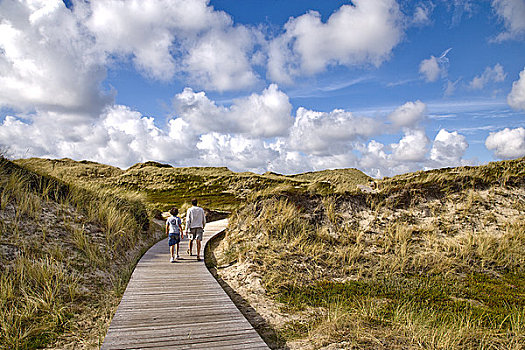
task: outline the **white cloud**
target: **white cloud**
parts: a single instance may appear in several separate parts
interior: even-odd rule
[[[377,141],[372,140],[366,145],[362,145],[359,149],[361,154],[361,158],[357,160],[357,167],[372,177],[380,178],[386,176],[391,176],[421,169],[422,164],[426,151],[428,140],[420,131],[410,131],[396,144],[392,144],[387,146]],[[420,150],[414,149],[421,146]]]
[[[434,9],[434,5],[432,3],[428,3],[424,4],[422,3],[415,7],[414,13],[412,17],[412,24],[417,25],[426,25],[430,23],[431,22],[430,17],[431,14]]]
[[[522,109],[520,110],[525,110],[525,67],[520,73],[518,81],[513,82],[512,89],[507,98],[508,105],[517,110]]]
[[[498,62],[493,68],[487,67],[481,75],[476,77],[469,83],[469,87],[472,89],[480,90],[484,88],[488,83],[493,82],[500,82],[504,81],[506,77],[506,73],[505,73],[503,68]]]
[[[209,165],[213,166],[220,165],[225,165],[234,170],[241,171],[250,170],[248,171],[262,172],[266,171],[269,162],[279,157],[279,153],[267,145],[260,139],[246,137],[242,135],[236,135],[213,133],[209,133],[201,136],[200,142],[196,146],[201,152],[200,158],[198,162],[203,165]]]
[[[233,28],[222,31],[213,31],[202,37],[197,41],[188,49],[188,53],[183,60],[184,72],[189,76],[189,80],[205,88],[221,91],[228,90],[238,90],[255,84],[257,78],[250,65],[249,58],[246,53],[252,49],[253,41],[256,37],[252,32],[243,27]]]
[[[458,84],[461,80],[461,78],[460,78],[455,81],[453,81],[447,80],[447,82],[444,86],[444,96],[448,97],[449,96],[453,95],[456,90]]]
[[[473,14],[473,0],[452,0],[443,2],[449,7],[449,10],[451,6],[453,10],[452,22],[452,26],[458,26],[461,22],[464,16],[469,17]]]
[[[387,117],[393,122],[396,127],[413,127],[420,123],[425,117],[426,109],[426,104],[418,100],[414,102],[408,102],[398,108]]]
[[[139,112],[122,105],[114,105],[107,108],[95,119],[88,114],[79,114],[40,111],[26,115],[8,116],[0,125],[0,145],[8,146],[11,157],[37,156],[54,158],[69,157],[75,159],[88,159],[118,166],[126,167],[140,161],[153,160],[179,165],[227,165],[236,170],[264,170],[268,162],[281,156],[280,150],[275,148],[268,139],[280,135],[286,136],[292,124],[291,107],[287,95],[277,89],[277,85],[271,85],[260,94],[256,94],[237,100],[229,107],[218,106],[203,93],[194,93],[190,88],[175,97],[179,104],[180,116],[170,120],[162,127],[156,126],[154,117],[145,117]],[[287,158],[284,152],[282,158]]]
[[[432,55],[429,59],[425,59],[420,63],[419,72],[424,75],[425,79],[430,82],[433,82],[437,80],[440,75],[441,71],[437,58],[433,56]]]
[[[350,142],[361,139],[364,139],[372,135],[380,133],[382,124],[372,118],[356,117],[352,113],[336,109],[329,113],[313,111],[301,107],[297,110],[295,122],[290,132],[289,145],[291,149],[304,152],[315,155],[320,155],[341,154],[346,152],[350,146]]]
[[[218,106],[212,101],[208,99],[204,92],[195,93],[192,89],[187,88],[181,93],[175,96],[174,103],[176,109],[181,118],[188,122],[198,132],[242,133],[257,137],[272,137],[285,135],[293,122],[291,115],[292,108],[287,95],[278,89],[277,85],[272,84],[259,95],[255,93],[245,98],[236,99],[231,107]]]
[[[196,156],[197,152],[195,146],[199,140],[188,128],[187,124],[182,123],[177,119],[171,120],[165,128],[161,129],[154,125],[153,118],[144,117],[139,112],[133,111],[125,106],[116,105],[109,108],[94,122],[81,115],[59,114],[53,112],[41,113],[27,116],[25,120],[9,115],[0,126],[0,144],[7,145],[13,157],[33,156],[57,158],[68,157],[76,159],[88,159],[119,166],[126,167],[140,161],[153,160],[169,162],[173,164],[181,164],[180,160]],[[75,120],[71,123],[63,123],[69,119]]]
[[[430,159],[434,167],[457,166],[462,165],[462,159],[466,151],[469,146],[466,140],[465,136],[458,134],[456,131],[452,132],[448,132],[444,129],[441,129],[436,136],[433,143],[430,153]]]
[[[352,5],[343,5],[323,23],[318,12],[312,11],[299,17],[290,19],[285,26],[285,32],[279,37],[270,43],[268,73],[271,78],[279,82],[290,82],[292,78],[300,72],[311,75],[325,70],[328,65],[343,65],[348,66],[366,64],[379,65],[389,57],[393,48],[399,43],[403,35],[401,23],[402,15],[395,0],[355,0]]]
[[[95,1],[83,5],[76,3],[75,10],[78,15],[87,19],[87,24],[97,41],[97,45],[109,55],[129,56],[137,68],[146,75],[162,80],[171,80],[177,72],[199,86],[220,91],[241,89],[253,85],[258,79],[252,69],[250,59],[257,37],[257,32],[242,26],[234,26],[231,17],[222,11],[215,11],[206,0],[168,0],[150,1],[130,0],[125,2],[119,0]]]
[[[441,57],[436,57],[432,55],[429,59],[426,59],[421,62],[419,67],[419,71],[424,77],[426,81],[431,82],[435,82],[440,76],[443,77],[447,75],[448,66],[449,60],[447,56],[451,49],[450,47],[439,56]]]
[[[94,47],[92,39],[83,26],[64,5],[60,0],[21,2],[6,0],[0,3],[0,87],[0,106],[7,106],[15,110],[31,111],[37,108],[48,110],[89,111],[100,112],[104,105],[112,100],[112,96],[101,92],[100,85],[105,78],[106,72],[101,64],[105,58]]]
[[[495,156],[501,159],[510,159],[525,156],[525,128],[520,127],[520,128],[511,129],[507,128],[498,132],[494,132],[490,133],[485,142],[486,148],[494,152]]]
[[[495,37],[495,41],[502,41],[512,39],[522,39],[525,33],[525,0],[493,0],[492,5],[499,17],[503,20],[506,30]]]
[[[423,130],[406,130],[404,137],[398,142],[400,143],[390,145],[393,151],[392,155],[394,160],[402,162],[419,162],[424,160],[428,149],[429,142],[428,138]]]
[[[379,178],[391,175],[391,170],[394,166],[395,162],[391,160],[391,155],[387,153],[385,145],[381,143],[374,140],[371,140],[366,146],[362,147],[361,152],[362,155],[359,162],[359,167],[365,171],[369,175],[373,177]]]

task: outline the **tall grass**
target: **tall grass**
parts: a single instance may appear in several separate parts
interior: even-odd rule
[[[294,316],[288,323],[277,328],[281,335],[290,341],[301,339],[318,348],[336,343],[348,348],[437,349],[522,349],[525,342],[524,322],[525,302],[525,230],[522,179],[523,168],[499,167],[495,164],[486,169],[468,169],[455,175],[441,171],[414,174],[415,182],[387,180],[382,193],[368,195],[354,194],[318,197],[293,194],[258,197],[231,215],[229,229],[219,248],[218,265],[246,264],[260,276],[267,295],[275,300],[286,313]],[[505,174],[492,185],[482,176],[495,176],[492,172]],[[454,184],[454,176],[459,176],[459,183]],[[508,164],[522,164],[523,159]]]
[[[149,223],[145,206],[141,197],[132,193],[106,190],[97,186],[80,186],[73,184],[66,184],[50,176],[37,174],[4,159],[0,159],[0,208],[2,216],[0,228],[0,244],[5,245],[13,252],[10,256],[0,256],[0,349],[35,349],[64,343],[66,338],[73,338],[74,343],[98,344],[103,338],[108,322],[118,302],[119,296],[110,280],[91,280],[91,276],[106,274],[122,275],[118,283],[125,286],[129,274],[121,272],[131,269],[144,248],[159,238],[159,234],[143,235]],[[86,329],[90,323],[96,324],[95,328]]]
[[[77,293],[77,279],[59,263],[48,258],[37,260],[21,257],[15,260],[14,266],[0,276],[0,346],[4,349],[34,349],[42,347],[54,340],[67,325],[71,317],[70,303],[75,300]]]

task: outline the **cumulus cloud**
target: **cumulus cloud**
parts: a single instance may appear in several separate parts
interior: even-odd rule
[[[360,167],[365,170],[367,174],[373,177],[379,178],[390,175],[389,169],[392,169],[395,163],[391,160],[391,156],[387,152],[385,145],[381,143],[374,140],[371,140],[367,145],[361,148],[361,158],[359,163]]]
[[[403,138],[396,144],[392,144],[391,147],[393,150],[393,159],[403,162],[418,162],[424,160],[426,154],[428,150],[429,139],[428,138],[423,130],[407,130]]]
[[[387,117],[393,122],[396,127],[413,127],[420,123],[424,119],[426,111],[426,104],[418,100],[414,102],[408,102],[398,108]]]
[[[0,2],[0,86],[0,106],[7,106],[16,110],[32,111],[36,108],[47,110],[90,111],[99,112],[113,97],[109,94],[100,91],[100,85],[107,73],[102,65],[104,58],[94,46],[92,39],[83,26],[64,5],[61,0],[22,2],[7,0]]]
[[[189,80],[200,86],[210,89],[215,89],[219,91],[232,90],[238,90],[245,87],[252,86],[257,80],[256,74],[252,70],[248,55],[246,53],[251,51],[253,45],[253,41],[256,36],[249,30],[243,27],[229,28],[222,31],[212,31],[195,42],[188,48],[188,52],[183,59],[184,73],[188,75]]]
[[[485,142],[486,148],[494,152],[495,156],[501,159],[510,159],[525,156],[525,128],[520,127],[513,129],[506,128],[500,131],[490,133]]]
[[[71,11],[59,0],[21,2],[12,0],[0,1],[0,107],[8,107],[15,111],[32,112],[39,111],[41,116],[50,111],[71,115],[85,113],[96,119],[102,110],[113,103],[115,92],[102,89],[102,84],[106,77],[107,64],[117,63],[131,59],[137,69],[145,75],[156,79],[169,80],[176,76],[181,77],[199,86],[218,91],[241,89],[254,84],[258,79],[252,68],[251,55],[257,55],[253,47],[263,40],[257,30],[234,25],[230,16],[223,12],[214,10],[206,0],[186,1],[187,0],[145,2],[136,0],[126,1],[113,0],[92,2],[75,2]]]
[[[258,80],[250,64],[250,57],[254,52],[257,35],[256,31],[242,26],[234,26],[231,17],[222,11],[215,11],[206,0],[187,1],[183,0],[161,0],[153,2],[134,0],[127,1],[109,0],[82,4],[76,3],[75,12],[86,19],[88,27],[97,40],[97,45],[108,54],[130,57],[137,68],[146,75],[161,80],[169,80],[179,73],[193,83],[206,88],[222,91],[239,89],[253,85]]]
[[[386,145],[375,140],[370,140],[367,145],[362,145],[357,148],[361,154],[360,158],[356,160],[356,166],[364,171],[371,176],[378,178],[425,169],[444,167],[458,166],[470,163],[463,158],[469,145],[466,140],[465,136],[459,134],[455,131],[451,132],[441,129],[436,136],[432,143],[432,146],[429,153],[430,141],[423,130],[406,130],[405,133],[398,143]]]
[[[277,89],[277,85],[271,85],[260,94],[255,94],[236,100],[231,107],[220,106],[208,99],[204,93],[195,93],[188,89],[177,95],[179,114],[160,128],[154,118],[144,116],[139,112],[122,105],[110,105],[95,120],[88,114],[74,114],[67,112],[37,112],[6,117],[0,125],[0,144],[9,147],[10,155],[14,157],[36,156],[55,158],[68,157],[76,159],[87,159],[125,167],[141,161],[152,160],[167,162],[176,165],[227,165],[236,170],[261,170],[274,158],[281,157],[279,148],[271,145],[277,135],[286,136],[293,122],[291,107],[287,95]]]
[[[343,65],[348,66],[366,64],[379,65],[388,58],[392,50],[400,41],[403,35],[403,31],[401,23],[402,15],[395,0],[355,0],[352,5],[343,5],[323,23],[319,12],[311,11],[299,17],[290,19],[285,26],[285,32],[270,43],[268,73],[271,78],[278,82],[290,82],[297,73],[314,74],[322,71],[329,65]]]
[[[268,168],[268,164],[273,160],[279,157],[279,152],[273,149],[261,139],[246,137],[242,135],[237,135],[213,133],[209,133],[201,136],[200,141],[196,146],[201,152],[199,164],[212,166],[221,165],[225,165],[234,170],[264,172]]]
[[[498,16],[504,23],[506,30],[498,35],[494,40],[497,41],[503,41],[513,39],[519,39],[524,37],[525,33],[525,0],[493,0],[492,5]]]
[[[488,83],[493,82],[500,82],[504,81],[506,77],[506,73],[505,73],[503,68],[498,62],[493,68],[487,67],[481,75],[476,77],[468,84],[471,89],[479,90],[483,89]]]
[[[126,167],[140,161],[155,160],[178,165],[226,165],[235,170],[294,172],[343,167],[359,167],[376,176],[390,175],[416,169],[427,162],[429,140],[418,126],[425,117],[426,105],[420,101],[408,102],[387,116],[363,117],[349,111],[336,109],[326,113],[299,107],[294,118],[288,96],[273,83],[261,92],[236,99],[229,105],[219,105],[196,87],[222,91],[241,89],[260,83],[255,67],[267,64],[267,74],[271,79],[290,82],[299,75],[309,75],[321,72],[331,65],[379,65],[389,58],[393,49],[402,39],[406,22],[395,0],[357,0],[342,6],[323,23],[319,13],[311,12],[288,21],[282,33],[267,43],[260,28],[236,25],[228,14],[213,9],[208,0],[176,0],[142,1],[136,0],[74,1],[70,10],[59,0],[36,0],[28,1],[2,0],[0,6],[0,106],[11,112],[0,123],[0,144],[8,146],[13,157],[32,156],[85,159]],[[126,106],[114,104],[115,92],[103,89],[107,67],[117,67],[130,64],[147,78],[164,80],[181,79],[192,85],[173,97],[174,117],[164,123]],[[461,136],[443,131],[436,138],[430,153],[431,160],[449,162],[458,158],[462,148]],[[432,56],[420,69],[429,81],[446,75],[448,49],[438,58]],[[427,24],[433,6],[416,6],[414,24]],[[404,132],[397,143],[383,144],[369,138],[399,132]],[[521,78],[509,96],[509,101],[521,101]]]
[[[361,158],[356,161],[356,166],[364,171],[371,176],[378,178],[414,171],[421,168],[422,163],[425,159],[425,155],[427,148],[428,140],[424,134],[420,131],[408,131],[398,143],[385,145],[375,140],[371,140],[368,144],[357,147],[361,154]]]
[[[276,84],[272,84],[260,94],[253,94],[245,98],[236,99],[231,107],[218,106],[206,96],[204,92],[194,92],[190,87],[174,97],[174,105],[180,117],[189,123],[198,132],[242,133],[257,137],[272,137],[286,135],[293,122],[291,111],[292,107],[286,94],[279,90]]]
[[[458,134],[456,131],[452,132],[448,132],[444,129],[441,129],[435,137],[430,153],[430,158],[431,162],[434,166],[432,167],[457,166],[462,164],[462,159],[466,151],[469,146],[466,140],[465,136]]]
[[[350,142],[357,140],[363,139],[380,132],[382,125],[381,123],[371,118],[361,117],[356,117],[352,113],[342,110],[334,110],[330,113],[314,111],[300,107],[297,111],[294,123],[290,132],[289,144],[291,149],[304,152],[315,155],[321,155],[340,154],[346,152]]]
[[[424,76],[425,80],[429,82],[433,82],[437,81],[439,77],[443,77],[447,75],[448,66],[449,60],[446,56],[450,52],[451,48],[450,48],[445,51],[438,57],[432,56],[428,59],[423,60],[420,64],[419,69],[420,74]]]
[[[115,105],[105,110],[98,120],[93,122],[81,115],[59,114],[50,112],[33,114],[23,119],[8,115],[0,126],[0,144],[9,145],[9,151],[16,157],[23,157],[28,154],[32,156],[56,158],[69,157],[76,159],[88,159],[119,166],[126,167],[140,161],[153,160],[169,162],[173,164],[181,164],[180,159],[196,156],[195,146],[200,139],[189,129],[187,124],[177,119],[171,120],[165,128],[161,129],[154,125],[153,118],[144,117],[138,112],[132,110],[125,106]],[[74,119],[74,123],[69,124],[62,122],[69,119]]]
[[[507,101],[510,106],[515,109],[520,110],[518,109],[525,110],[525,67],[520,73],[518,81],[513,82],[512,89],[507,97]]]

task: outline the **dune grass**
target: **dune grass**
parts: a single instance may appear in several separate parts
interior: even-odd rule
[[[98,348],[104,336],[109,321],[130,275],[129,271],[145,249],[162,236],[148,231],[149,221],[141,197],[100,188],[67,184],[50,176],[35,173],[4,159],[0,160],[0,349],[35,349],[50,346],[84,348]]]
[[[376,194],[355,194],[320,196],[277,195],[257,199],[235,212],[231,217],[229,230],[219,246],[218,266],[247,265],[261,278],[266,294],[278,304],[283,313],[293,316],[276,330],[291,344],[304,342],[314,349],[331,344],[337,348],[374,349],[522,349],[525,339],[525,191],[523,185],[523,159],[476,168],[440,170],[416,175],[421,181],[409,182],[410,175],[380,184],[381,191]],[[444,189],[434,184],[436,171]]]
[[[343,193],[355,190],[358,184],[367,184],[370,178],[357,169],[345,169],[330,171],[314,172],[296,175],[284,175],[269,173],[261,175],[248,172],[236,173],[224,167],[197,167],[175,168],[168,165],[155,162],[138,163],[127,170],[87,161],[74,161],[70,159],[50,159],[31,158],[16,160],[16,163],[34,171],[52,176],[77,186],[92,187],[114,191],[136,193],[142,194],[150,212],[165,211],[174,206],[178,207],[194,198],[198,198],[199,202],[207,208],[215,210],[231,211],[241,207],[247,198],[268,196],[283,192],[320,194]]]

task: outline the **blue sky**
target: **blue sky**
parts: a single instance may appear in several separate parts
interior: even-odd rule
[[[397,0],[316,1],[294,0],[161,0],[146,2],[137,0],[73,1],[25,1],[1,0],[0,5],[0,101],[0,143],[11,158],[38,157],[88,159],[125,168],[140,161],[153,160],[180,166],[226,166],[237,171],[294,173],[321,169],[355,167],[376,178],[411,171],[450,166],[482,164],[495,160],[525,156],[525,0],[438,0],[406,1]]]

